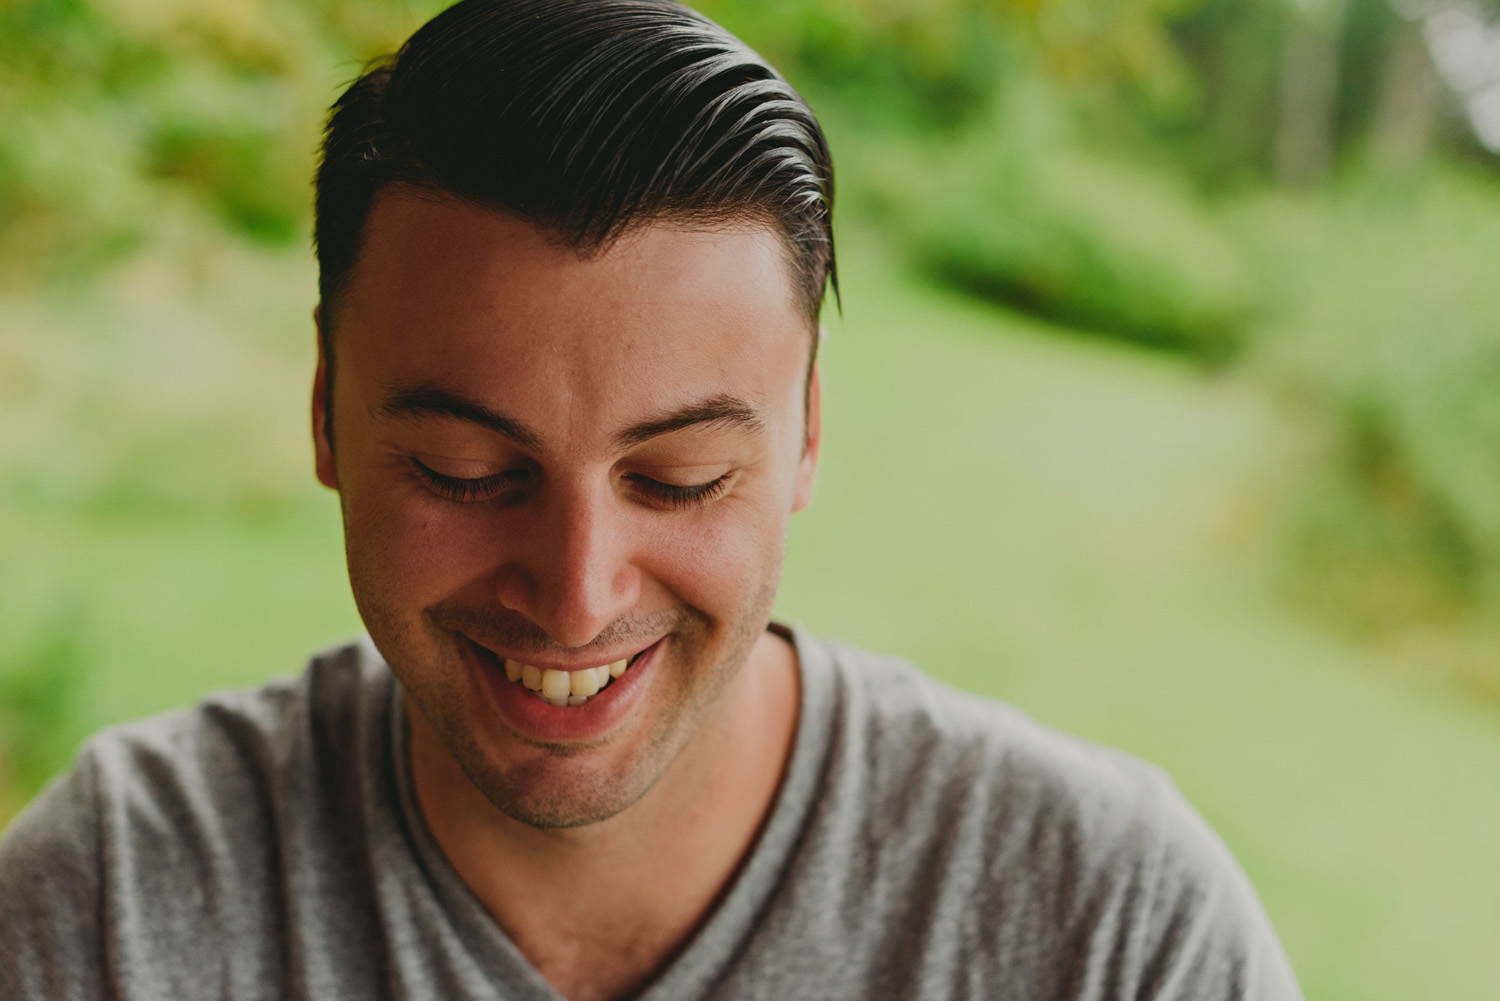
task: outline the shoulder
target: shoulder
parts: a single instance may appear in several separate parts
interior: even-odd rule
[[[58,777],[18,816],[0,841],[0,961],[18,979],[5,996],[83,997],[56,978],[97,976],[100,956],[145,956],[154,950],[206,956],[204,935],[234,933],[240,922],[272,914],[279,870],[300,863],[296,855],[320,820],[357,809],[364,751],[378,704],[390,691],[379,656],[366,639],[315,657],[303,674],[247,690],[215,693],[196,706],[105,729],[87,740],[70,772]],[[185,982],[173,986],[189,992],[197,988]],[[188,969],[180,961],[160,968]]]
[[[908,867],[914,893],[950,895],[955,920],[969,925],[967,934],[1009,956],[1005,968],[1028,967],[1044,978],[1062,970],[1078,982],[1060,986],[1088,998],[1130,993],[1159,997],[1298,997],[1295,981],[1252,887],[1230,852],[1162,770],[1128,754],[1049,727],[1012,706],[959,691],[928,677],[904,660],[823,642],[837,680],[835,772],[879,859],[869,878]]]
[[[4,830],[0,845],[0,998],[90,998],[104,993],[97,966],[84,960],[101,952],[99,909],[101,859],[97,814],[97,772],[86,756],[69,773],[57,779]]]
[[[93,736],[80,752],[80,765],[96,773],[98,808],[128,819],[136,830],[182,827],[206,838],[261,824],[259,815],[277,799],[300,798],[313,793],[311,785],[322,784],[320,771],[353,763],[361,735],[386,692],[383,664],[367,640],[359,640],[314,656],[301,675],[276,679],[257,687],[213,693],[194,706],[108,728]]]
[[[930,677],[906,660],[824,642],[836,671],[842,739],[867,763],[872,792],[886,801],[902,799],[913,789],[928,789],[932,798],[959,798],[966,807],[1000,810],[1012,821],[1026,816],[1072,832],[1090,844],[1143,836],[1137,825],[1185,807],[1169,778],[1159,769],[1130,755],[1044,725],[1013,705],[963,692]]]
[[[140,789],[160,792],[177,786],[216,781],[236,772],[276,772],[298,753],[349,742],[388,691],[384,664],[366,638],[314,655],[301,675],[278,678],[256,687],[212,693],[193,706],[105,729],[89,740],[82,753],[97,759],[107,787],[118,779]]]

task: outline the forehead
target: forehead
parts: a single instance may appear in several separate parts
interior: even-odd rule
[[[795,284],[785,240],[770,223],[753,216],[701,224],[667,219],[642,222],[600,250],[583,254],[521,218],[444,196],[397,185],[386,188],[376,199],[367,218],[359,254],[345,297],[392,299],[422,297],[422,292],[441,291],[476,306],[521,304],[524,289],[535,289],[538,299],[548,293],[610,288],[612,300],[667,301],[675,295],[703,293],[690,287],[695,278],[713,284],[723,295],[755,299],[758,308],[795,307]]]
[[[339,307],[337,347],[339,369],[388,386],[404,384],[440,385],[475,399],[505,398],[507,405],[546,411],[598,393],[640,397],[645,387],[704,397],[728,391],[746,397],[775,395],[786,375],[797,377],[805,363],[812,333],[798,306],[780,235],[757,221],[694,226],[662,221],[641,224],[596,254],[582,256],[519,218],[451,200],[395,189],[381,196],[370,214],[361,255]]]

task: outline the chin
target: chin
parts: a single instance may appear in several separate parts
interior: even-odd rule
[[[515,821],[537,829],[560,829],[581,827],[605,821],[621,813],[645,796],[660,776],[659,771],[633,783],[623,783],[607,777],[584,778],[580,776],[571,781],[558,781],[556,777],[545,782],[508,781],[498,776],[471,773],[465,769],[474,785],[496,809]]]

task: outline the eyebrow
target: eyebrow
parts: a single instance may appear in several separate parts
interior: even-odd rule
[[[438,417],[455,419],[473,423],[506,437],[522,447],[532,451],[540,451],[542,437],[526,424],[474,401],[464,398],[444,389],[428,385],[389,390],[377,411],[385,417],[407,421]]]
[[[717,394],[669,413],[637,423],[614,434],[614,443],[618,449],[625,450],[662,435],[696,426],[717,426],[726,429],[740,429],[759,435],[764,429],[765,423],[759,412],[740,398],[725,394]]]
[[[377,409],[382,416],[398,420],[417,420],[437,417],[461,420],[478,425],[503,436],[533,452],[542,451],[542,436],[525,423],[482,404],[435,386],[419,385],[390,390]],[[765,421],[758,411],[740,398],[727,394],[717,394],[676,410],[634,424],[616,433],[612,440],[617,449],[624,450],[665,434],[697,426],[714,425],[729,429],[739,428],[757,434],[764,430]]]

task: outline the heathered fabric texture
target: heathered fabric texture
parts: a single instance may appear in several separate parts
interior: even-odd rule
[[[904,663],[828,644],[798,632],[804,698],[793,755],[771,816],[738,877],[704,926],[640,997],[645,1001],[871,999],[1298,999],[1301,995],[1273,932],[1237,863],[1160,772],[1129,757],[1050,730],[1015,709],[945,689]],[[400,688],[367,640],[318,657],[301,678],[212,698],[195,708],[108,730],[88,742],[76,766],[15,821],[0,846],[0,998],[10,999],[501,999],[557,1001],[558,996],[521,956],[443,858],[413,801]]]

